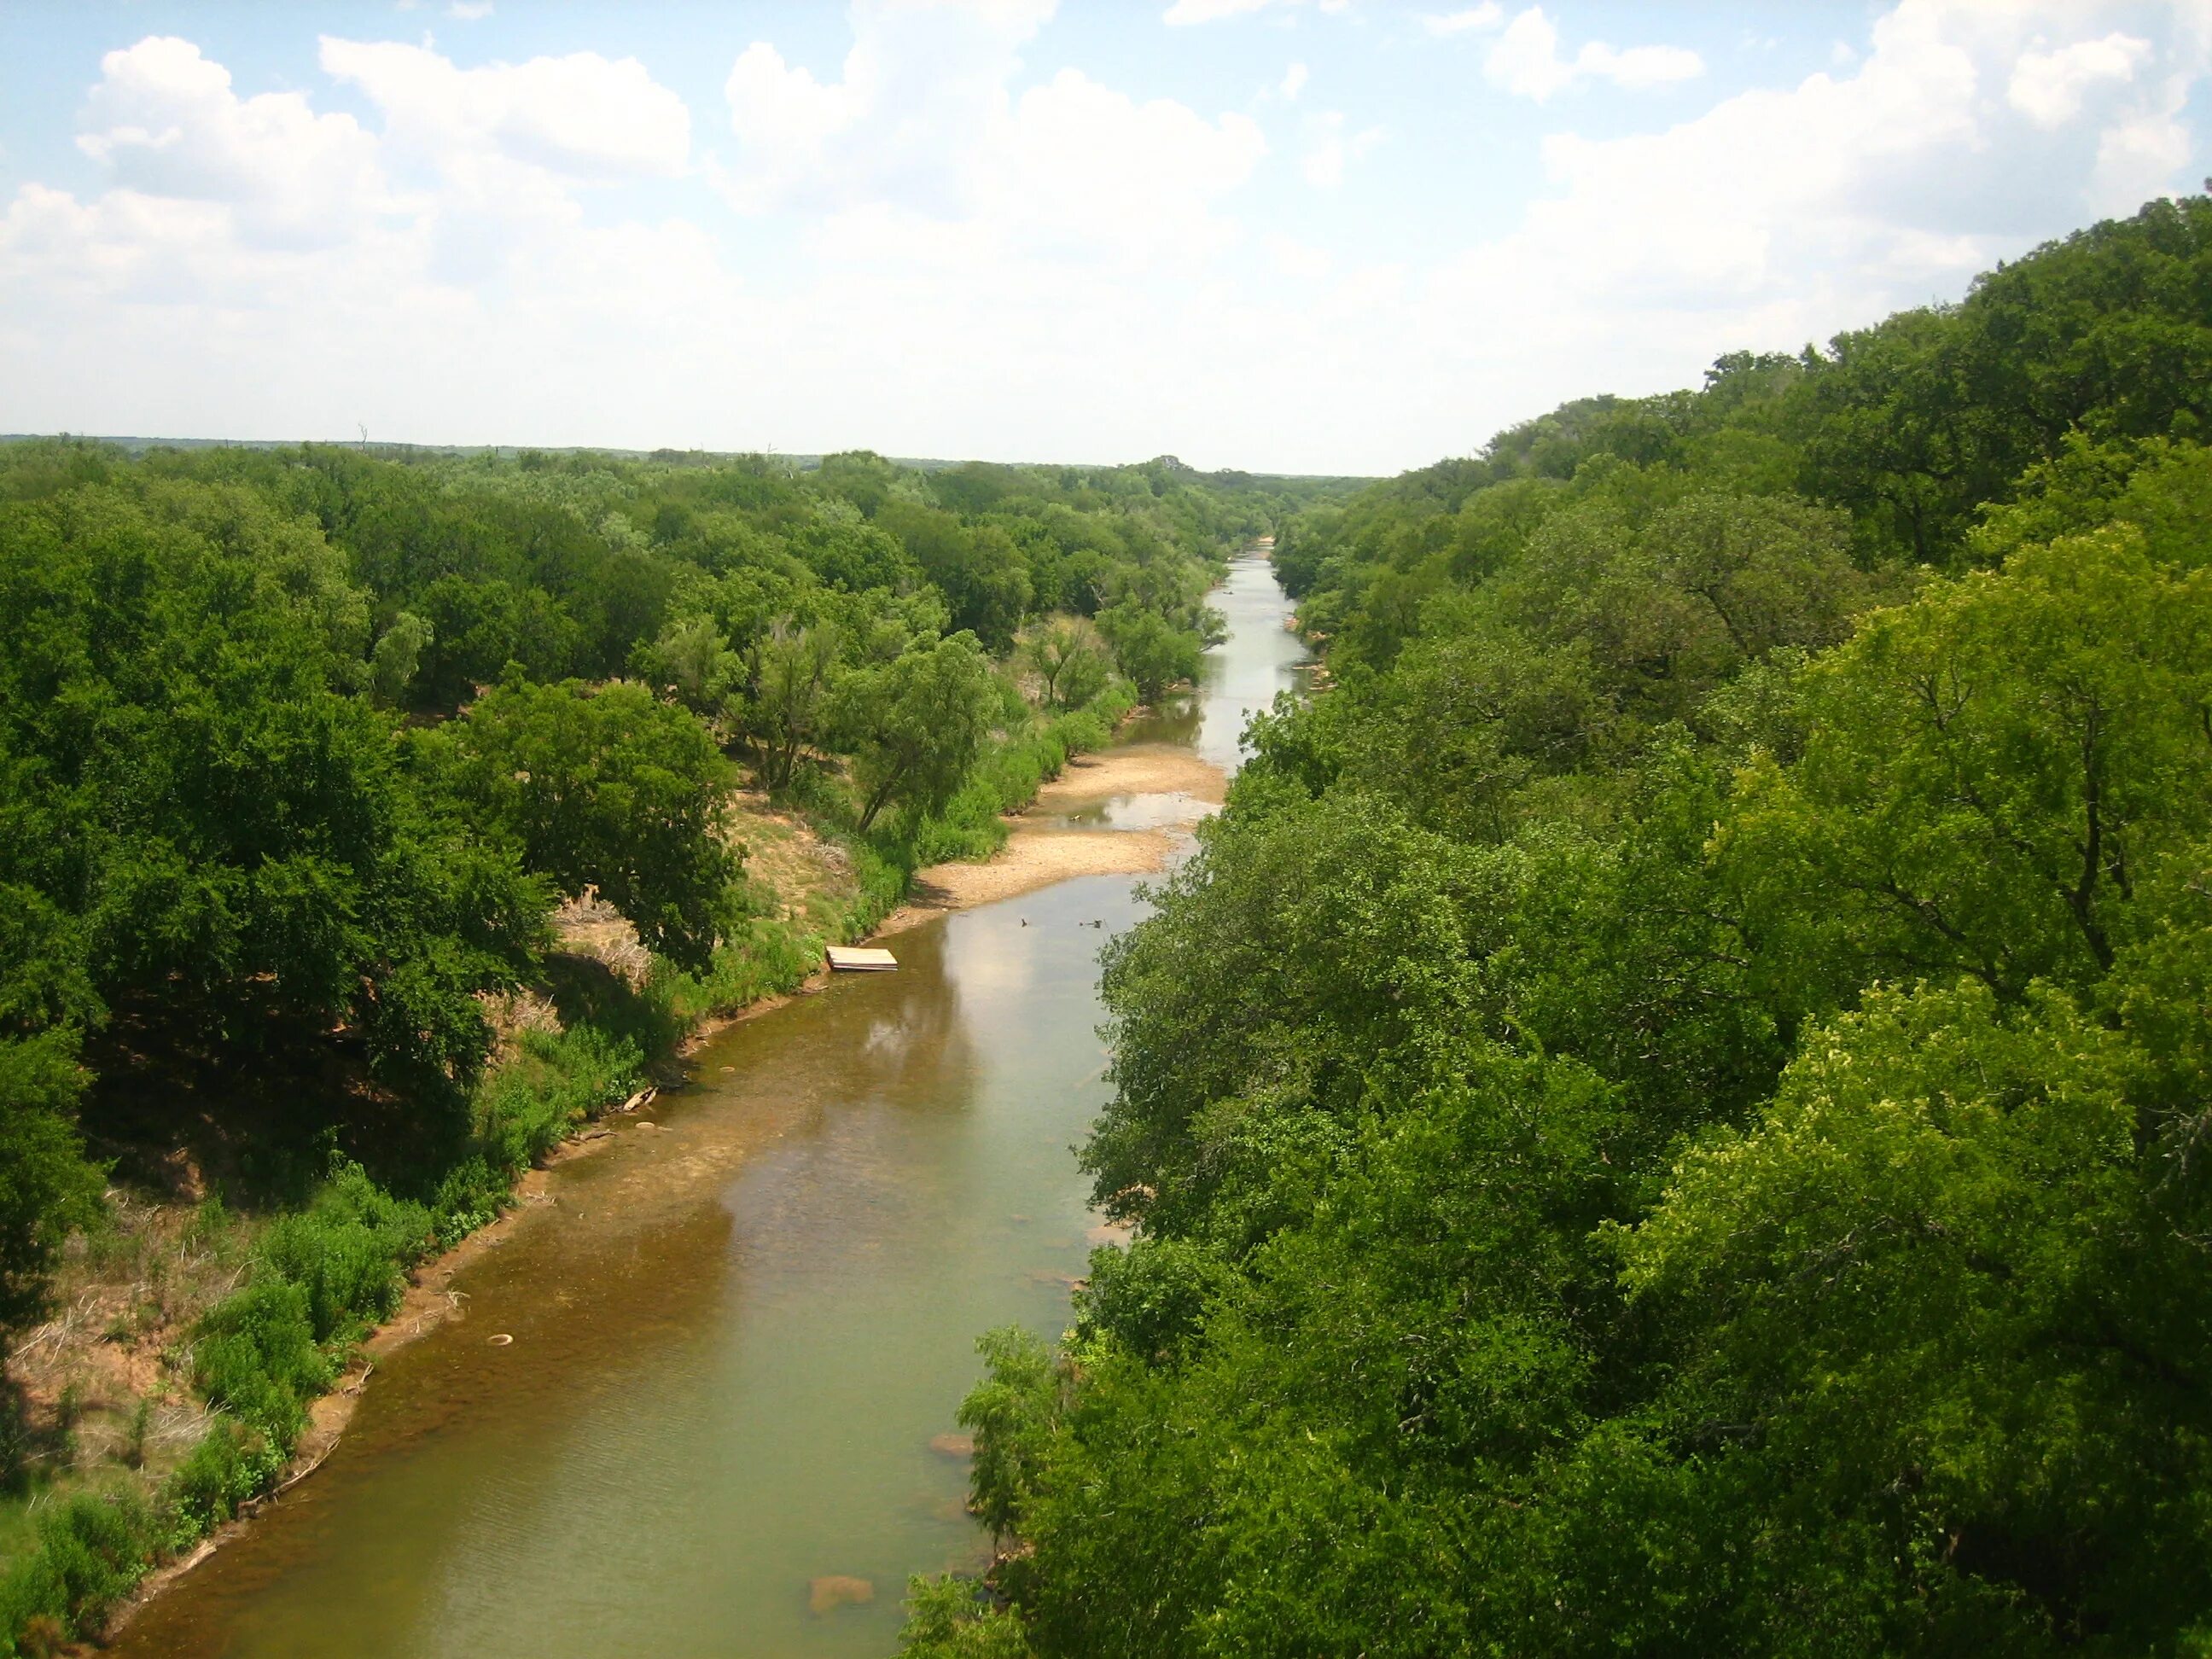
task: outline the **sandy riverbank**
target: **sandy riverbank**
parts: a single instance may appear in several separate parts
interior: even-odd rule
[[[941,864],[917,872],[910,901],[884,920],[877,935],[894,934],[942,913],[1005,900],[1080,876],[1157,873],[1168,866],[1183,832],[1220,805],[1226,781],[1221,770],[1180,745],[1143,743],[1071,760],[1061,776],[1044,785],[1030,807],[1010,819],[1011,833],[1004,848],[988,861]],[[1139,795],[1170,798],[1158,823],[1142,829],[1068,827],[1061,819]]]

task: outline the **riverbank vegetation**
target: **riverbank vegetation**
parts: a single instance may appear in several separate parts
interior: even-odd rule
[[[519,1172],[665,1069],[698,1022],[799,985],[830,942],[862,934],[900,899],[917,864],[991,851],[1006,811],[1194,659],[1212,623],[1203,598],[1226,553],[1325,485],[1193,472],[1169,459],[1132,468],[908,467],[856,453],[804,470],[763,457],[403,454],[319,447],[146,452],[48,440],[0,447],[0,1334],[15,1355],[0,1408],[0,1651],[40,1651],[97,1621],[140,1575],[269,1489],[355,1343],[395,1306],[407,1267],[498,1213]]]
[[[1103,1206],[1140,1227],[1129,1249],[1102,1250],[1060,1346],[1001,1333],[962,1419],[976,1431],[975,1507],[1012,1540],[985,1595],[927,1586],[907,1638],[911,1655],[2202,1653],[2212,1641],[2211,1186],[2204,1158],[2212,951],[2212,203],[2192,198],[2099,226],[1983,277],[1961,305],[1903,314],[1797,356],[1724,357],[1697,392],[1572,404],[1449,461],[1295,516],[1276,552],[1335,689],[1258,720],[1228,808],[1106,963],[1117,1092],[1083,1155]]]

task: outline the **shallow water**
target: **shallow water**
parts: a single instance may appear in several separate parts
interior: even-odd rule
[[[895,938],[898,974],[841,976],[824,992],[731,1029],[697,1056],[695,1085],[658,1103],[657,1128],[623,1127],[615,1146],[564,1168],[508,1240],[454,1279],[466,1315],[388,1358],[331,1461],[136,1620],[113,1650],[123,1656],[252,1656],[255,1659],[599,1659],[622,1653],[836,1659],[891,1651],[907,1575],[980,1563],[986,1542],[963,1511],[965,1462],[933,1446],[978,1370],[974,1335],[1009,1322],[1056,1334],[1098,1230],[1071,1151],[1107,1097],[1096,987],[1098,946],[1142,914],[1129,878],[1091,877],[932,923]],[[1213,598],[1231,623],[1198,696],[1146,721],[1133,739],[1182,742],[1231,765],[1243,720],[1293,683],[1300,653],[1268,566],[1243,560]],[[1094,823],[1139,828],[1165,809],[1141,797],[1074,805]],[[826,1577],[865,1581],[873,1600],[814,1608],[809,1586]]]

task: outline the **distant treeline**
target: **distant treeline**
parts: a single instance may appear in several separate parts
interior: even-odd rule
[[[2212,203],[2191,198],[2098,226],[1983,277],[1959,306],[1907,313],[1801,356],[1725,357],[1694,393],[1573,403],[1488,447],[1296,516],[1276,553],[1334,688],[1260,720],[1229,805],[1147,921],[1107,953],[1117,1092],[1084,1154],[1102,1204],[1142,1225],[1132,1248],[1099,1252],[1064,1348],[1000,1332],[969,1402],[979,1510],[1011,1541],[989,1602],[955,1582],[923,1587],[907,1641],[915,1655],[2195,1654],[2212,1636]]]

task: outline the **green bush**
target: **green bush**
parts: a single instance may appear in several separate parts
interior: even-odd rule
[[[288,1450],[305,1422],[306,1402],[328,1388],[334,1374],[332,1364],[316,1340],[308,1291],[303,1285],[273,1275],[258,1279],[216,1305],[204,1317],[194,1348],[194,1385],[210,1401],[227,1408]]]
[[[778,919],[755,915],[738,923],[717,949],[708,971],[703,975],[687,974],[665,963],[657,966],[654,982],[687,1028],[702,1018],[732,1012],[763,998],[793,992],[821,963],[823,940],[810,928]]]
[[[398,1304],[403,1285],[401,1267],[422,1255],[435,1237],[430,1213],[419,1203],[396,1199],[379,1188],[356,1164],[343,1166],[307,1210],[277,1219],[264,1235],[258,1255],[273,1273],[303,1288],[307,1298],[314,1340],[323,1343],[387,1316]]]
[[[519,1172],[545,1155],[576,1126],[636,1090],[644,1072],[644,1055],[638,1043],[626,1036],[612,1036],[589,1024],[580,1024],[563,1032],[525,1031],[517,1059],[492,1073],[481,1091],[478,1106],[478,1139],[485,1162],[494,1170]]]
[[[234,1514],[240,1505],[270,1486],[289,1456],[265,1434],[230,1418],[220,1418],[170,1477],[162,1492],[164,1545],[173,1551],[185,1548]]]
[[[152,1530],[148,1506],[135,1493],[102,1498],[82,1494],[40,1522],[41,1547],[70,1615],[81,1624],[95,1623],[129,1591],[150,1562]]]
[[[928,1578],[917,1577],[909,1580],[906,1623],[901,1633],[900,1659],[1030,1659],[1032,1651],[1020,1619],[1010,1609],[995,1604],[975,1582],[956,1577]]]

